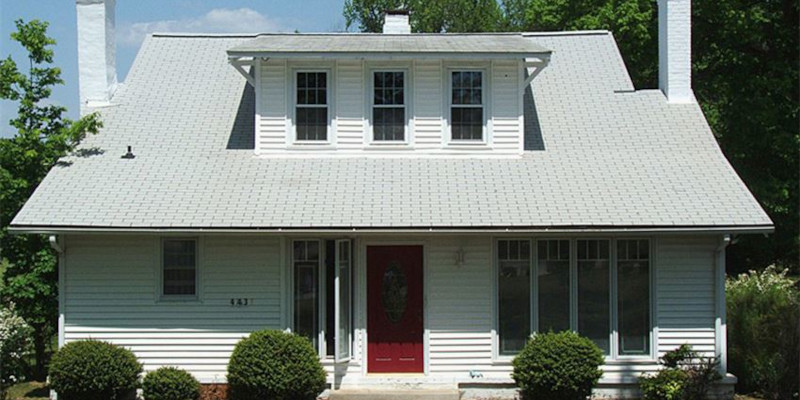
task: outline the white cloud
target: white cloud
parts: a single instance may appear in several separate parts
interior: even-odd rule
[[[138,47],[147,34],[154,32],[217,33],[254,33],[282,31],[281,23],[249,8],[229,9],[218,7],[199,17],[173,20],[164,20],[147,22],[125,23],[118,26],[117,42],[122,46]]]

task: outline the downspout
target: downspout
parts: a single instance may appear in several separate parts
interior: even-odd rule
[[[65,247],[63,244],[63,236],[62,239],[62,243],[59,243],[57,235],[51,235],[48,239],[51,247],[57,254],[58,260],[57,264],[58,278],[58,333],[58,347],[61,348],[65,343],[65,278],[66,274],[65,271],[66,267],[65,256]]]
[[[726,276],[725,270],[726,262],[726,247],[732,243],[730,234],[724,234],[716,250],[715,284],[716,304],[715,333],[715,351],[719,358],[719,373],[724,378],[727,373],[727,345],[726,322],[725,282]]]

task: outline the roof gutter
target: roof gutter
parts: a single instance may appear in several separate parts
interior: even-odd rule
[[[369,234],[382,235],[405,234],[545,234],[568,234],[583,233],[592,234],[599,233],[620,235],[631,234],[761,234],[773,233],[774,229],[772,225],[708,226],[574,226],[552,227],[498,227],[486,226],[464,227],[388,227],[384,228],[366,227],[306,227],[302,228],[284,227],[269,228],[247,227],[230,227],[224,228],[200,227],[120,227],[78,226],[54,226],[14,225],[8,229],[15,234],[47,234],[52,235],[69,233],[74,234],[266,234],[278,235],[315,233],[320,234]]]

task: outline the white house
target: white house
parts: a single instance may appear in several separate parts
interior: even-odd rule
[[[511,360],[532,332],[571,329],[591,338],[607,355],[597,395],[632,396],[640,373],[657,369],[658,356],[686,342],[706,354],[720,356],[726,373],[724,282],[725,247],[735,235],[772,232],[772,223],[721,153],[690,87],[690,0],[659,0],[660,90],[635,90],[610,31],[489,34],[409,34],[408,14],[389,13],[384,34],[154,34],[146,39],[125,82],[117,84],[114,66],[114,0],[77,0],[82,109],[100,112],[105,127],[51,171],[13,222],[13,232],[48,234],[60,255],[59,344],[92,337],[130,347],[149,370],[168,364],[187,369],[204,383],[224,382],[229,355],[238,339],[259,328],[288,329],[311,338],[336,389],[389,383],[439,385],[472,393],[510,387]],[[728,374],[721,386],[729,391],[736,379]]]

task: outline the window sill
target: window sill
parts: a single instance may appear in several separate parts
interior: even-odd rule
[[[451,141],[445,144],[445,149],[465,149],[486,148],[490,148],[490,144],[485,141],[475,141],[460,140],[456,141]]]
[[[156,302],[161,303],[201,303],[199,297],[195,295],[191,296],[173,295],[161,295]]]
[[[365,146],[365,150],[413,150],[414,146],[410,143],[405,141],[372,141]]]
[[[336,147],[333,142],[327,141],[295,141],[288,145],[286,149],[293,150],[310,150],[323,149],[327,150],[331,149],[335,149]]]

